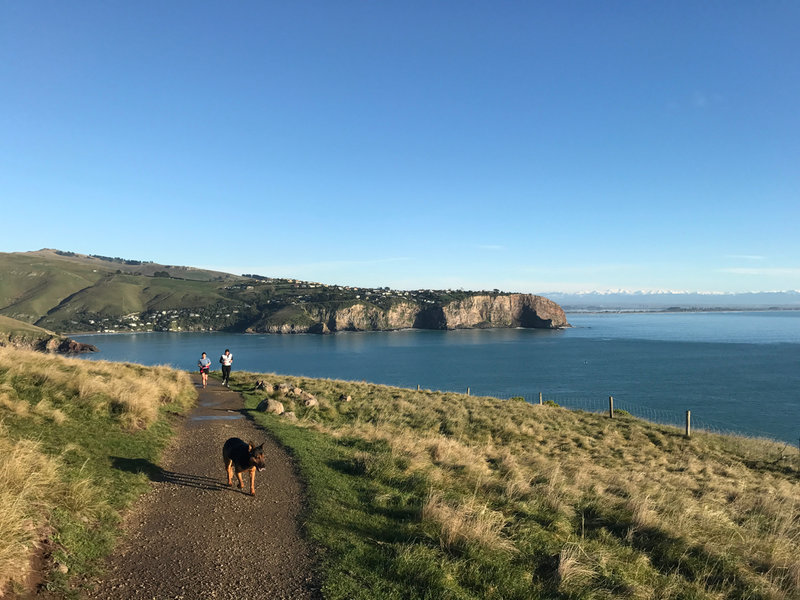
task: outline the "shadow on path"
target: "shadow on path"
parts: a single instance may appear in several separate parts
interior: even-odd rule
[[[213,491],[230,491],[234,488],[229,487],[222,481],[211,477],[170,471],[164,469],[146,459],[139,458],[135,459],[111,456],[113,468],[131,473],[145,473],[151,481],[159,483],[168,483],[185,487]]]

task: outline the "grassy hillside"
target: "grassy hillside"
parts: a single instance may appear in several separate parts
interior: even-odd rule
[[[167,265],[154,262],[96,255],[87,255],[64,251],[49,249],[44,249],[37,251],[22,253],[27,256],[49,261],[56,260],[64,268],[68,270],[87,267],[93,270],[118,272],[126,274],[133,274],[152,277],[157,273],[167,272],[169,276],[187,280],[202,281],[237,281],[243,279],[238,276],[223,272],[201,269],[189,266]]]
[[[83,290],[70,297],[69,301],[52,310],[36,322],[40,325],[54,327],[81,327],[87,324],[103,330],[110,324],[120,323],[135,330],[137,323],[141,326],[142,313],[151,315],[153,320],[162,310],[189,311],[201,311],[209,307],[228,304],[233,308],[238,308],[238,304],[227,300],[220,292],[218,284],[162,278],[144,278],[131,275],[109,275],[91,287]],[[134,321],[131,315],[140,317]]]
[[[103,270],[98,271],[87,265],[73,264],[66,265],[64,261],[54,254],[50,256],[40,256],[27,253],[21,254],[0,253],[0,310],[5,315],[24,321],[34,323],[52,308],[59,305],[65,298],[95,284],[106,274]]]
[[[278,391],[268,394],[300,418],[297,422],[270,414],[254,413],[295,454],[307,483],[310,505],[306,530],[323,547],[326,599],[608,599],[800,599],[800,460],[797,449],[767,441],[699,433],[687,440],[678,429],[643,422],[622,413],[615,418],[514,401],[384,387],[371,384],[246,374],[236,376],[253,409],[267,394],[253,389],[256,379],[296,386],[315,395],[320,406],[306,408],[301,400]]]
[[[53,335],[53,333],[40,327],[1,315],[0,316],[0,334],[6,338],[17,336],[33,340],[45,338]]]
[[[329,315],[338,308],[359,304],[371,312],[386,310],[401,302],[427,309],[479,294],[502,295],[498,292],[469,292],[449,290],[426,290],[404,291],[376,288],[367,289],[250,275],[240,276],[198,269],[116,258],[80,255],[55,249],[21,253],[0,253],[0,314],[60,332],[185,331],[225,330],[230,331],[301,330],[324,331],[319,315]]]
[[[77,596],[79,591],[69,589],[70,578],[79,579],[95,572],[99,559],[109,552],[118,532],[120,511],[148,486],[146,476],[125,464],[156,463],[161,450],[171,434],[169,413],[182,412],[192,404],[197,395],[186,373],[162,367],[145,367],[130,364],[82,361],[5,347],[0,349],[0,596],[10,588],[18,591],[37,583],[60,595]],[[44,581],[30,581],[32,563],[37,556],[44,560]]]
[[[137,330],[132,325],[138,323],[124,317],[132,314],[151,313],[155,322],[151,328],[169,328],[176,319],[180,320],[194,311],[216,307],[239,310],[241,302],[230,298],[225,288],[244,279],[232,275],[184,267],[168,266],[131,260],[99,258],[51,250],[25,253],[0,253],[0,314],[58,331],[93,331],[110,329]],[[156,319],[155,314],[164,310],[175,311],[170,317]],[[219,319],[222,325],[230,324],[234,319]]]

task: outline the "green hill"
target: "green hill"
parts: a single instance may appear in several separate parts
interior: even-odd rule
[[[59,332],[188,331],[314,332],[323,333],[340,330],[377,330],[410,328],[513,327],[559,327],[568,325],[560,307],[546,299],[531,295],[443,290],[402,291],[385,288],[358,288],[252,275],[238,276],[219,272],[126,259],[85,255],[45,249],[34,252],[0,253],[0,314]]]
[[[137,330],[146,326],[139,326],[140,319],[129,318],[149,313],[152,318],[150,329],[170,329],[176,321],[194,309],[216,307],[230,311],[239,309],[241,303],[225,292],[226,287],[245,279],[233,275],[212,271],[115,258],[82,255],[54,250],[41,250],[27,253],[0,253],[0,314],[58,331]],[[197,329],[231,327],[233,319],[213,321],[195,323]],[[175,311],[163,316],[161,311]]]
[[[54,253],[45,254],[41,253],[26,253],[0,254],[0,312],[6,315],[26,322],[35,323],[50,310],[58,305],[66,298],[93,285],[105,275],[105,271],[94,269],[90,266],[63,259]]]
[[[0,316],[0,333],[7,335],[18,335],[36,337],[42,337],[54,334],[40,327],[1,315]]]

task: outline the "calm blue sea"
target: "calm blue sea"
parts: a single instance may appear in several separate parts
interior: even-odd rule
[[[555,331],[522,329],[438,331],[360,332],[327,335],[274,335],[206,333],[153,333],[74,336],[76,340],[98,345],[100,352],[85,358],[168,365],[193,370],[203,350],[215,361],[226,347],[234,354],[234,371],[239,370],[365,381],[408,387],[465,392],[502,397],[521,395],[538,402],[538,393],[567,407],[604,411],[611,395],[617,407],[651,420],[680,424],[690,409],[695,427],[769,437],[796,444],[800,438],[800,311],[778,312],[567,314],[573,328]]]

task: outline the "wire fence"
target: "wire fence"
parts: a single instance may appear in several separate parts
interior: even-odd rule
[[[523,392],[515,394],[505,394],[503,398],[524,398],[527,402],[535,404],[551,401],[564,408],[594,413],[609,414],[609,397],[593,398],[577,397],[566,395],[530,393]],[[615,413],[621,410],[633,416],[647,421],[664,425],[673,426],[683,429],[686,425],[687,417],[685,412],[652,407],[638,403],[627,402],[614,398],[613,405]],[[775,439],[774,434],[756,429],[750,428],[716,419],[706,418],[698,414],[693,410],[691,414],[691,430],[730,435],[736,435],[771,439]]]
[[[609,414],[609,396],[600,396],[591,398],[568,395],[525,391],[514,393],[486,393],[482,389],[480,395],[507,400],[511,398],[522,398],[527,402],[533,404],[552,402],[563,408],[599,414]],[[800,453],[800,437],[792,443],[779,439],[774,433],[714,418],[707,418],[695,410],[691,410],[691,432],[703,432],[765,439],[794,446]],[[687,411],[677,411],[649,406],[645,404],[621,401],[615,396],[613,402],[615,414],[624,411],[634,417],[650,422],[679,428],[685,430],[687,423]],[[437,391],[470,395],[472,389],[468,387],[459,389],[441,389]],[[422,389],[418,384],[417,389]]]

